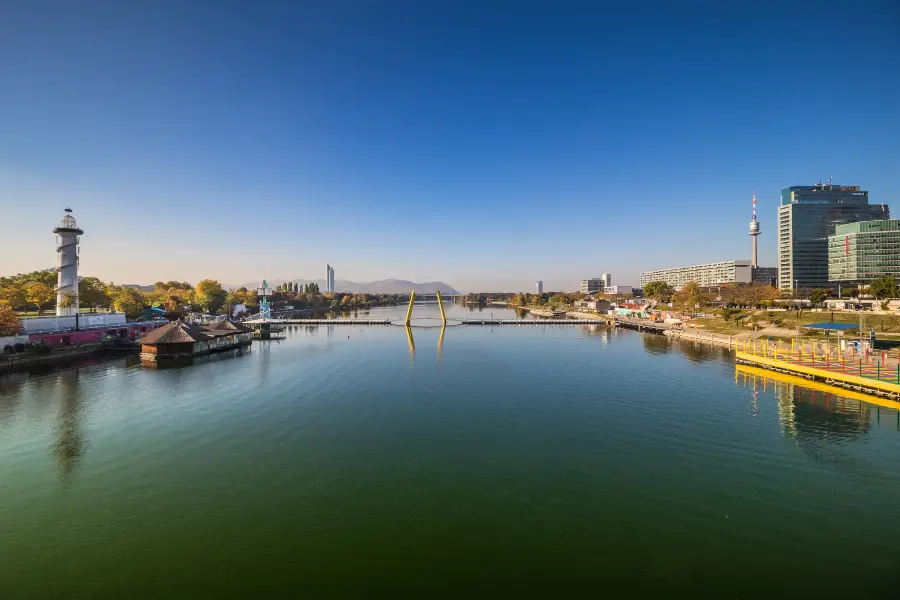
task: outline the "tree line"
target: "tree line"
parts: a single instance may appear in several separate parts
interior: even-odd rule
[[[649,298],[662,303],[671,304],[675,309],[687,311],[704,308],[712,304],[721,304],[727,307],[749,307],[766,308],[773,307],[781,295],[780,291],[770,285],[762,283],[738,284],[729,284],[712,289],[708,288],[703,288],[696,282],[687,282],[680,290],[676,291],[666,283],[661,281],[649,282],[644,287],[644,295]]]
[[[561,309],[573,306],[579,300],[583,299],[586,295],[581,292],[565,293],[560,292],[535,294],[519,292],[511,296],[506,300],[510,306],[530,307],[539,307],[551,309]]]
[[[136,317],[148,307],[155,306],[170,310],[182,309],[187,306],[197,306],[216,313],[228,302],[228,293],[216,280],[204,279],[194,286],[187,282],[168,281],[155,283],[152,291],[146,291],[133,287],[104,282],[94,277],[82,277],[78,284],[78,298],[80,307],[95,312],[99,309],[108,309],[124,313],[130,317]],[[36,271],[29,273],[0,277],[0,304],[14,311],[24,312],[35,311],[41,316],[46,311],[55,309],[57,304],[56,288],[57,276],[54,271]],[[75,296],[71,294],[60,299],[62,303],[74,304]]]
[[[257,311],[259,303],[256,291],[243,287],[227,290],[215,279],[205,279],[194,285],[188,282],[170,281],[157,281],[149,291],[104,282],[94,277],[82,277],[78,285],[78,299],[81,308],[94,312],[107,309],[126,314],[130,318],[135,318],[151,307],[175,313],[198,309],[215,315],[243,304],[250,311]],[[18,326],[11,321],[15,313],[36,312],[40,315],[55,310],[57,302],[56,284],[58,275],[53,271],[36,271],[30,273],[0,277],[0,307],[4,308],[3,317],[8,323],[0,322],[0,326],[18,331]],[[300,286],[296,283],[284,283],[277,287],[270,298],[272,302],[288,305],[297,309],[359,308],[396,303],[404,299],[403,295],[321,293],[318,284],[312,283]],[[64,297],[61,301],[75,303],[73,293],[68,299]]]

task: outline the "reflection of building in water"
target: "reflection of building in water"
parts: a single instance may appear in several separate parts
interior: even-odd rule
[[[646,352],[652,354],[668,354],[672,351],[670,340],[666,335],[644,334],[641,337]]]
[[[779,409],[779,420],[785,432],[798,437],[809,436],[820,438],[824,436],[845,438],[865,435],[869,431],[871,405],[860,398],[848,397],[854,392],[845,392],[812,382],[795,382],[798,378],[740,367],[737,374],[751,388],[752,392],[765,391],[765,387],[772,386]]]
[[[683,353],[687,358],[693,362],[703,362],[718,358],[721,354],[721,348],[695,341],[679,340],[675,342],[675,347]]]
[[[793,410],[794,397],[793,384],[773,381],[774,394],[778,404],[778,408],[779,422],[786,435],[793,437],[795,432],[794,421],[794,408]],[[754,388],[756,383],[756,376],[753,376]]]
[[[762,390],[764,384],[773,386],[774,396],[778,403],[779,422],[785,435],[792,438],[801,452],[818,463],[832,470],[854,476],[877,473],[878,469],[867,460],[856,456],[848,450],[847,442],[864,440],[870,431],[872,411],[877,410],[880,417],[882,411],[897,410],[873,406],[871,402],[875,401],[855,392],[834,389],[814,382],[807,382],[795,377],[739,366],[737,380],[753,390]],[[900,419],[900,412],[895,417]]]
[[[78,386],[79,370],[75,369],[60,374],[58,379],[61,396],[59,410],[54,428],[54,440],[50,448],[50,454],[55,460],[64,476],[68,476],[83,455],[86,447],[86,438],[82,423],[82,410]]]
[[[582,325],[580,328],[583,335],[589,336],[593,339],[600,339],[607,343],[610,339],[610,327],[604,323]]]

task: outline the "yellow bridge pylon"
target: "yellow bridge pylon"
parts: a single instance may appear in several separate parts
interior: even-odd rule
[[[410,298],[408,310],[405,321],[405,325],[408,327],[410,325],[411,315],[412,317],[413,308],[415,297],[415,290],[413,289],[410,295]]]
[[[442,323],[445,327],[447,323],[446,316],[444,310],[441,295],[439,290],[437,290],[436,293],[440,311]]]
[[[415,290],[413,289],[410,295],[410,299],[407,313],[404,324],[408,327],[410,324],[415,298]],[[446,327],[447,320],[443,305],[442,299],[439,289],[436,293],[438,303],[441,316],[442,324]]]

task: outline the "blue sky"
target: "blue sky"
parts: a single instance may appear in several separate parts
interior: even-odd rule
[[[755,187],[762,226],[760,262],[775,265],[775,215],[779,188],[833,177],[836,184],[859,185],[900,214],[900,35],[900,5],[891,1],[776,3],[671,2],[609,3],[448,1],[222,2],[5,2],[0,22],[0,214],[5,251],[0,256],[0,274],[50,267],[56,261],[51,228],[70,205],[83,228],[81,273],[123,283],[213,277],[232,284],[262,278],[324,277],[325,262],[335,265],[337,279],[442,280],[464,290],[530,290],[542,278],[546,289],[576,289],[580,278],[611,272],[617,283],[637,283],[640,270],[750,256],[748,221]]]

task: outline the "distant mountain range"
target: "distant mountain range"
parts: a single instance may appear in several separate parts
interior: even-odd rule
[[[386,294],[405,294],[415,289],[417,293],[423,293],[432,294],[439,290],[442,294],[451,295],[460,294],[460,292],[444,282],[437,281],[418,283],[405,280],[391,279],[369,282],[356,282],[344,280],[335,280],[336,292],[355,293]],[[286,282],[296,283],[301,287],[309,283],[316,283],[319,287],[320,291],[325,292],[325,279],[297,279],[275,279],[267,280],[269,285],[274,288]],[[235,285],[227,284],[225,288],[236,288],[245,287],[250,290],[260,286],[260,281]]]

